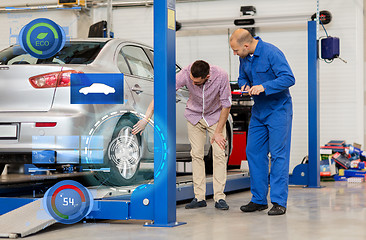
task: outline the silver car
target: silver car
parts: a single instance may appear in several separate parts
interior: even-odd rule
[[[134,42],[117,39],[90,39],[86,40],[70,40],[61,51],[49,59],[37,59],[24,52],[20,46],[15,45],[0,51],[0,174],[5,164],[12,163],[32,163],[37,166],[50,167],[61,165],[83,166],[85,169],[95,168],[95,177],[106,184],[115,185],[121,185],[132,184],[141,172],[146,174],[143,169],[151,169],[154,149],[153,125],[144,131],[142,135],[132,135],[131,131],[134,124],[141,119],[153,97],[154,72],[153,67],[153,51],[150,47]],[[124,104],[70,104],[70,76],[74,73],[124,73]],[[176,92],[176,117],[177,121],[176,136],[176,149],[177,161],[190,160],[190,146],[187,135],[186,121],[183,115],[189,94],[185,88]],[[228,145],[226,151],[229,157],[232,146],[232,120],[230,116],[227,125]],[[208,139],[205,148],[205,154],[207,159],[212,156]],[[212,161],[207,161],[208,168],[212,165]],[[175,71],[180,72],[178,64]]]

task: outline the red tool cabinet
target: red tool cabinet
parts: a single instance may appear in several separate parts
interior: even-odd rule
[[[247,160],[246,155],[246,143],[247,143],[246,139],[246,135],[247,133],[243,131],[235,131],[233,134],[233,148],[232,153],[229,159],[229,165],[240,165],[242,160]]]

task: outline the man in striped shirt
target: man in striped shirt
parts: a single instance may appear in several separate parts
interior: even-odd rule
[[[176,90],[186,86],[190,94],[186,107],[185,114],[187,120],[188,134],[189,140],[191,144],[191,151],[194,189],[195,197],[192,202],[186,205],[186,209],[198,208],[207,206],[205,199],[206,191],[206,183],[204,157],[204,147],[206,140],[206,131],[210,135],[213,153],[213,164],[214,168],[213,182],[215,207],[224,210],[230,209],[225,200],[224,190],[226,182],[226,168],[227,160],[225,156],[226,136],[226,124],[231,106],[231,94],[230,85],[227,73],[222,69],[216,66],[210,65],[206,61],[199,60],[181,70],[176,77]],[[144,129],[153,112],[153,101],[146,112],[146,118],[139,121],[134,127],[132,133],[136,134]]]

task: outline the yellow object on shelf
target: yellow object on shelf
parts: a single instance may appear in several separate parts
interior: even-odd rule
[[[85,6],[85,2],[87,1],[83,0],[58,0],[58,4],[61,5],[74,5]]]

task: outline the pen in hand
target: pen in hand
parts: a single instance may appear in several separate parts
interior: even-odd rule
[[[241,98],[244,94],[245,88],[247,87],[247,83],[246,83],[242,86],[241,90],[241,94],[240,96]],[[247,91],[246,94],[248,94]]]

